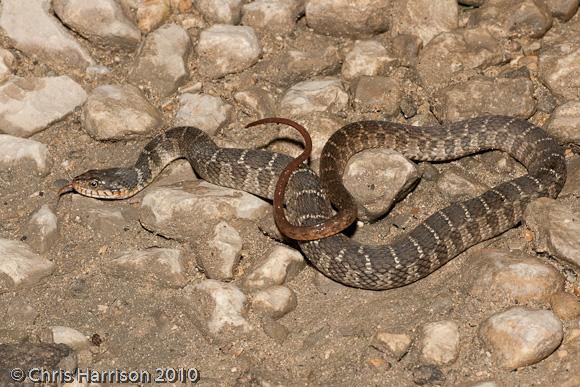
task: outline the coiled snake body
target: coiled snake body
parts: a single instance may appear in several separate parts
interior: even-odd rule
[[[355,287],[370,289],[386,289],[406,285],[429,274],[471,246],[512,228],[521,220],[522,212],[531,199],[542,196],[556,197],[565,182],[566,172],[563,150],[556,141],[541,129],[523,120],[509,117],[491,116],[471,119],[438,127],[420,127],[380,121],[366,121],[349,124],[334,133],[325,146],[321,158],[321,174],[330,197],[339,207],[350,205],[350,196],[342,184],[342,174],[349,158],[356,153],[368,148],[385,147],[391,148],[414,160],[437,161],[454,159],[483,150],[496,149],[508,152],[528,169],[528,174],[501,184],[473,199],[456,203],[433,214],[408,233],[399,237],[391,244],[379,246],[363,245],[340,234],[316,240],[299,242],[301,248],[311,263],[324,274],[339,282]],[[176,127],[148,142],[134,167],[91,171],[77,177],[62,192],[73,189],[84,195],[102,198],[123,198],[133,195],[151,182],[169,162],[178,158],[186,158],[201,178],[209,182],[250,192],[263,197],[272,198],[278,177],[292,158],[286,155],[264,150],[221,148],[203,131],[190,127]],[[319,177],[305,165],[292,174],[286,192],[286,214],[295,225],[315,225],[333,216],[333,209],[322,188]]]

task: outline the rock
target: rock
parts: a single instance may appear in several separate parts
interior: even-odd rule
[[[43,278],[52,274],[55,265],[50,261],[33,252],[30,247],[22,242],[0,238],[0,292],[7,291],[12,288],[22,286],[33,286]],[[1,277],[11,280],[7,281]]]
[[[207,247],[199,253],[198,263],[202,268],[206,276],[211,279],[215,279],[227,281],[234,279],[234,269],[239,261],[243,244],[242,240],[237,230],[225,221],[221,221],[213,228],[213,233],[207,241]],[[210,252],[204,251],[210,249]]]
[[[566,182],[562,190],[559,195],[559,197],[564,197],[571,196],[580,197],[580,158],[575,158],[577,159],[572,160],[567,163],[567,177]]]
[[[419,37],[425,45],[436,36],[443,32],[447,32],[458,28],[458,20],[459,8],[456,0],[430,1],[432,0],[409,0],[399,6],[393,6],[393,14],[390,19],[392,23],[390,31],[393,36],[410,33]]]
[[[280,34],[286,34],[294,30],[296,23],[296,7],[290,1],[272,0],[257,0],[251,3],[245,4],[242,8],[242,24],[267,33]]]
[[[91,92],[83,109],[83,120],[84,128],[91,137],[98,140],[121,140],[137,138],[150,134],[163,123],[161,114],[154,106],[149,103],[138,87],[128,85],[103,85],[96,88]]]
[[[437,93],[434,112],[438,119],[445,122],[450,122],[483,115],[504,115],[529,118],[535,110],[535,100],[533,94],[533,83],[528,79],[521,78],[513,79],[500,79],[478,78],[448,87]]]
[[[523,218],[524,224],[532,230],[535,236],[533,241],[534,247],[538,252],[546,252],[561,259],[570,263],[580,269],[580,237],[580,213],[571,211],[555,200],[550,198],[540,198],[531,202],[526,208]]]
[[[40,253],[44,253],[47,252],[57,239],[58,233],[58,221],[55,214],[48,205],[44,204],[31,217],[26,228],[27,243],[35,250]]]
[[[256,71],[256,75],[258,79],[262,78],[267,81],[283,87],[288,87],[299,82],[312,79],[318,76],[335,75],[340,69],[342,61],[337,45],[336,40],[332,38],[304,32],[298,29],[295,33],[298,35],[288,48],[273,58],[267,57],[255,65]]]
[[[252,328],[244,316],[246,313],[246,297],[235,285],[209,279],[201,282],[193,286],[187,301],[191,307],[191,316],[200,328],[209,335],[215,338],[224,334],[226,330],[232,330],[235,332],[244,333],[250,331]]]
[[[554,313],[561,319],[565,321],[572,321],[580,317],[580,298],[572,294],[561,291],[556,293],[551,296],[550,301],[551,307]]]
[[[262,329],[266,335],[274,340],[279,344],[281,344],[285,341],[289,334],[288,329],[284,325],[279,322],[275,320],[269,319],[265,319],[262,323]]]
[[[358,213],[359,219],[366,221],[376,220],[390,210],[396,201],[404,197],[415,184],[419,178],[415,165],[410,162],[399,153],[390,149],[379,148],[365,150],[354,155],[348,162],[343,175],[344,185],[353,196],[358,204]]]
[[[408,351],[411,344],[412,340],[410,336],[406,334],[392,333],[384,331],[378,331],[373,341],[372,346],[378,349],[379,351],[387,353],[396,359],[396,360],[400,360]]]
[[[477,196],[488,190],[490,188],[470,176],[465,172],[458,168],[450,168],[438,177],[437,182],[437,187],[440,193],[446,197],[449,201],[454,202],[469,199]]]
[[[568,101],[580,101],[580,79],[577,75],[580,71],[580,38],[579,34],[575,33],[565,40],[552,43],[540,52],[539,61],[539,73],[540,77],[543,82],[555,96]]]
[[[565,22],[572,18],[575,14],[580,4],[580,0],[547,0],[545,2],[551,13],[553,17],[555,17]]]
[[[419,365],[413,369],[412,375],[413,377],[413,382],[418,385],[441,385],[445,381],[445,377],[443,373],[440,368],[434,365]]]
[[[373,76],[382,74],[386,71],[387,67],[394,65],[394,58],[388,55],[386,48],[382,44],[377,41],[371,40],[366,41],[356,41],[352,49],[346,55],[342,68],[342,78],[346,80],[351,80],[364,75],[369,76]]]
[[[270,251],[265,259],[256,266],[244,280],[244,287],[248,289],[263,289],[272,286],[284,284],[294,278],[305,266],[305,260],[300,252],[285,246],[277,246]]]
[[[330,78],[326,79],[301,82],[291,87],[281,99],[279,110],[281,115],[292,116],[316,112],[328,112],[335,113],[346,109],[349,97],[340,80],[335,78]]]
[[[515,369],[534,364],[548,357],[561,343],[563,336],[562,322],[550,311],[542,310],[534,310],[520,307],[516,307],[494,314],[482,323],[479,329],[479,336],[492,355],[494,362],[499,366],[506,369]]]
[[[35,78],[24,78],[16,76],[0,86],[0,119],[1,123],[0,132],[22,137],[27,137],[43,130],[49,125],[62,119],[84,103],[87,97],[86,93],[81,86],[67,76]]]
[[[400,34],[393,38],[391,42],[391,48],[395,57],[405,66],[410,67],[414,67],[416,63],[416,59],[420,51],[423,46],[421,39],[415,35],[409,34]]]
[[[84,71],[87,67],[96,64],[89,54],[54,17],[50,14],[51,0],[6,0],[1,3],[0,14],[0,28],[4,30],[5,34],[13,42],[14,47],[31,57],[37,58],[41,61],[57,67],[63,66],[67,68]],[[59,96],[54,98],[59,101]],[[62,90],[68,89],[63,86]]]
[[[339,36],[359,37],[377,34],[388,30],[390,1],[386,0],[360,0],[355,3],[348,0],[316,0],[306,2],[306,19],[308,26],[318,33]]]
[[[53,340],[54,344],[63,344],[75,350],[76,351],[88,348],[90,343],[86,336],[77,330],[69,327],[61,326],[53,326],[51,328]]]
[[[239,104],[245,113],[251,116],[255,116],[259,119],[266,117],[274,116],[275,104],[274,100],[269,92],[259,87],[250,87],[250,88],[236,92],[233,96],[234,100]]]
[[[122,8],[115,0],[105,0],[94,2],[79,0],[55,0],[52,5],[56,14],[60,20],[87,39],[104,47],[112,47],[128,49],[133,49],[139,44],[141,37],[140,31],[124,13]]]
[[[242,0],[199,0],[194,2],[195,5],[198,10],[210,24],[238,24],[240,20],[242,5]]]
[[[0,48],[0,84],[7,80],[12,74],[15,59],[13,54],[8,50]]]
[[[423,336],[421,342],[421,354],[424,360],[432,364],[441,365],[445,365],[454,362],[457,358],[459,350],[459,329],[457,323],[453,321],[441,321],[430,323],[423,326]]]
[[[509,252],[493,249],[482,249],[473,254],[465,265],[466,273],[465,278],[469,288],[469,294],[480,299],[491,300],[498,302],[504,301],[524,303],[532,301],[546,302],[555,294],[562,291],[564,286],[564,278],[554,267],[533,256],[517,251]]]
[[[380,111],[382,116],[391,117],[397,116],[400,110],[402,95],[401,89],[397,81],[387,77],[369,76],[362,76],[355,82],[354,91],[354,99],[353,104],[356,110],[363,112],[367,112]]]
[[[131,215],[134,209],[121,209],[109,206],[105,201],[98,200],[78,195],[72,195],[71,199],[73,207],[72,210],[76,222],[81,224],[89,229],[91,233],[108,241],[114,237],[123,238],[124,229],[131,223],[126,218],[124,213]]]
[[[541,38],[552,26],[552,19],[550,11],[546,5],[542,2],[531,0],[488,0],[479,8],[471,13],[467,25],[468,28],[477,27],[483,27],[487,29],[498,38],[515,37]]]
[[[547,131],[561,142],[566,143],[573,143],[580,144],[580,100],[576,101],[570,101],[556,108],[551,117],[547,125]]]
[[[262,53],[262,49],[258,39],[252,27],[240,26],[221,25],[217,24],[201,32],[196,49],[199,57],[201,73],[212,78],[219,78],[227,74],[240,72],[250,67],[256,63]]]
[[[289,288],[282,286],[272,286],[260,291],[253,295],[252,300],[252,309],[277,320],[295,309],[297,305],[297,299],[295,293]]]
[[[185,268],[184,256],[179,249],[159,248],[154,247],[148,249],[127,251],[120,254],[112,259],[109,273],[114,276],[122,277],[129,281],[134,282],[136,277],[141,279],[144,283],[154,283],[173,288],[182,288],[187,284],[188,278]]]
[[[230,119],[232,112],[232,106],[226,103],[219,97],[198,93],[194,94],[188,93],[184,93],[179,96],[180,107],[176,114],[174,121],[175,125],[195,126],[207,132],[208,134],[213,135],[220,129],[226,125]]]
[[[505,54],[499,41],[494,38],[486,29],[476,29],[472,30],[461,30],[442,33],[431,40],[420,53],[418,57],[417,70],[425,87],[432,89],[436,89],[447,86],[450,81],[455,81],[462,72],[485,69],[491,66],[500,64],[506,60]]]
[[[160,97],[164,97],[169,95],[176,91],[178,87],[185,83],[189,79],[189,74],[186,62],[190,53],[192,44],[188,33],[181,27],[175,24],[167,24],[148,35],[140,51],[135,64],[130,72],[129,77],[131,82],[145,87],[151,91],[151,93]]]
[[[146,0],[137,2],[136,7],[136,14],[137,24],[140,30],[146,33],[154,30],[165,22],[170,15],[171,11],[170,0]]]
[[[167,237],[184,240],[199,239],[206,232],[213,232],[215,224],[222,220],[227,221],[238,218],[243,219],[258,219],[272,208],[269,204],[253,195],[245,192],[214,185],[203,181],[191,181],[173,185],[150,188],[143,198],[140,211],[140,220],[147,228]],[[192,223],[192,219],[199,220]]]
[[[0,135],[0,165],[4,168],[9,168],[16,167],[28,171],[35,168],[38,174],[44,175],[49,172],[48,147],[44,144],[33,140],[16,137],[8,135]],[[32,168],[22,166],[31,164]]]

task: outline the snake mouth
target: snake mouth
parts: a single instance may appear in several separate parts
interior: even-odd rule
[[[58,192],[59,197],[64,194],[71,192],[75,192],[81,195],[97,199],[124,199],[132,196],[138,192],[138,190],[130,190],[126,189],[114,190],[95,190],[87,187],[81,184],[79,184],[73,181],[73,182],[67,184],[61,188]]]

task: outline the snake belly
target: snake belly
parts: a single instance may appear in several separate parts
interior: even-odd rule
[[[341,234],[311,241],[299,242],[300,247],[310,262],[321,272],[334,280],[353,287],[378,290],[402,286],[413,282],[431,273],[468,248],[512,228],[520,222],[524,208],[532,199],[542,196],[556,197],[565,182],[566,170],[562,147],[544,131],[522,119],[500,116],[486,116],[434,127],[420,127],[381,121],[363,121],[349,124],[335,132],[324,147],[321,157],[321,175],[324,182],[308,167],[304,166],[292,173],[286,192],[286,214],[295,225],[312,225],[322,222],[333,215],[333,208],[328,197],[335,203],[349,203],[352,199],[342,184],[342,175],[347,162],[352,155],[365,149],[381,147],[392,148],[411,160],[434,161],[451,160],[485,150],[496,149],[508,152],[527,168],[528,174],[498,185],[478,197],[453,204],[433,214],[409,232],[400,236],[390,244],[377,246],[360,244]],[[177,158],[186,157],[201,178],[211,183],[242,190],[267,198],[272,199],[278,176],[292,158],[286,155],[265,150],[225,148],[218,147],[205,132],[193,127],[176,127],[155,138],[147,145],[133,168],[126,168],[131,177],[131,184],[140,188],[148,185],[168,163]]]

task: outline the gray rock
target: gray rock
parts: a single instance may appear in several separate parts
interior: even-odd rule
[[[250,88],[239,91],[234,94],[233,97],[236,102],[241,105],[242,110],[247,114],[251,116],[257,116],[257,118],[261,118],[273,116],[275,108],[275,102],[270,92],[262,88],[256,87],[250,87]]]
[[[12,74],[15,59],[13,54],[7,49],[0,48],[0,84],[9,78]]]
[[[198,0],[193,3],[198,10],[210,24],[238,24],[240,21],[242,5],[242,0]]]
[[[576,159],[569,161],[567,165],[567,177],[566,182],[562,190],[559,195],[559,197],[574,196],[580,199],[580,158],[576,158]]]
[[[427,324],[422,327],[422,337],[420,345],[421,349],[421,354],[424,360],[431,364],[442,365],[450,364],[456,360],[459,352],[459,343],[460,339],[459,332],[459,328],[456,322],[447,320],[449,321],[440,321]]]
[[[272,286],[258,292],[253,295],[251,299],[252,309],[258,312],[268,316],[274,319],[278,319],[282,317],[295,309],[297,305],[297,299],[295,293],[289,288],[282,286]]]
[[[234,270],[240,259],[243,244],[240,236],[237,230],[228,223],[224,221],[220,221],[213,229],[213,233],[203,240],[207,242],[206,246],[201,246],[198,250],[198,263],[201,267],[208,278],[228,281],[234,279]]]
[[[437,187],[440,193],[444,195],[448,200],[452,202],[469,199],[479,195],[488,190],[489,187],[476,180],[458,168],[451,168],[439,176],[437,180]]]
[[[128,49],[134,49],[139,43],[141,39],[141,34],[139,30],[133,23],[124,13],[122,8],[115,0],[103,0],[95,2],[80,0],[55,0],[52,4],[56,15],[68,26],[90,41],[105,47],[116,47]]]
[[[49,170],[48,147],[44,144],[33,140],[16,137],[8,135],[0,135],[0,164],[3,168],[18,167],[28,171],[34,169],[41,175],[47,174]],[[32,168],[23,167],[22,164],[30,164]]]
[[[360,220],[375,220],[389,211],[396,201],[405,195],[416,182],[419,177],[414,164],[410,162],[399,153],[390,149],[379,148],[375,149],[369,149],[356,154],[348,161],[344,174],[344,185],[354,197],[358,205],[358,212]]]
[[[164,97],[169,95],[176,91],[178,87],[185,83],[189,79],[189,74],[186,62],[190,53],[192,46],[191,40],[187,32],[181,27],[175,24],[169,24],[160,28],[148,35],[140,51],[135,64],[129,75],[130,81],[149,89],[151,93],[160,97]]]
[[[362,76],[355,82],[354,89],[354,97],[353,104],[356,110],[363,112],[370,112],[379,111],[383,117],[393,117],[397,116],[400,110],[402,95],[401,88],[396,80],[387,77],[373,76]]]
[[[174,125],[184,125],[197,127],[212,135],[227,124],[230,119],[232,112],[232,106],[225,102],[219,97],[203,94],[199,94],[184,93],[179,96],[179,101],[180,107],[176,114],[174,121]]]
[[[355,2],[347,0],[309,0],[306,4],[306,19],[308,26],[318,33],[339,36],[343,36],[358,37],[371,35],[383,32],[388,29],[389,21],[390,2],[387,0],[362,0]]]
[[[447,32],[456,29],[458,25],[458,20],[459,8],[456,0],[431,1],[429,0],[409,0],[404,3],[398,4],[393,7],[393,14],[390,19],[392,24],[390,31],[393,36],[401,34],[413,34],[418,36],[425,45],[436,36],[443,32]]]
[[[540,198],[531,202],[527,207],[524,213],[523,220],[526,226],[530,228],[534,233],[535,237],[533,243],[536,250],[540,252],[548,252],[548,253],[570,263],[580,269],[580,237],[580,215],[579,211],[573,212],[555,200],[550,198]]]
[[[256,63],[262,53],[262,48],[253,28],[244,26],[214,25],[209,28],[201,32],[196,49],[200,63],[200,70],[203,74],[213,78],[219,78],[227,74],[240,72],[250,67]]]
[[[545,302],[549,300],[552,295],[563,290],[565,279],[553,266],[537,258],[519,251],[509,252],[492,249],[482,249],[470,257],[469,261],[464,266],[466,270],[465,276],[469,289],[469,294],[480,299],[491,300],[498,302],[504,301],[524,303],[531,301]]]
[[[545,2],[549,9],[552,15],[562,21],[567,21],[573,17],[577,11],[580,4],[580,0],[546,0]]]
[[[482,70],[488,67],[499,64],[506,60],[502,45],[485,28],[469,30],[461,30],[443,33],[432,39],[419,54],[418,58],[417,69],[425,87],[435,89],[445,86],[451,81],[455,80],[463,72],[473,70]]]
[[[73,349],[77,351],[88,348],[91,345],[86,335],[73,328],[62,326],[54,326],[51,327],[53,342],[56,344],[64,344]]]
[[[223,335],[229,331],[233,331],[235,334],[248,332],[253,329],[245,317],[246,311],[246,297],[241,290],[232,284],[225,283],[218,281],[209,279],[201,282],[193,286],[190,293],[187,297],[187,302],[191,308],[191,317],[202,330],[211,337],[215,338],[219,335]]]
[[[58,222],[57,217],[50,207],[44,203],[31,217],[27,225],[25,234],[27,237],[27,242],[36,252],[43,253],[47,252],[57,239],[58,233]]]
[[[580,77],[576,76],[580,73],[580,34],[574,33],[563,41],[555,42],[541,51],[539,58],[539,74],[541,79],[554,95],[564,100],[580,101]]]
[[[50,261],[35,253],[31,250],[29,246],[21,242],[7,239],[0,239],[0,291],[4,292],[17,287],[34,285],[45,277],[51,275],[54,269],[54,264]]]
[[[580,144],[580,100],[576,101],[570,101],[556,108],[551,117],[547,125],[547,131],[563,143],[573,143]]]
[[[111,275],[125,278],[129,281],[134,282],[136,278],[141,279],[142,282],[159,284],[174,288],[182,288],[187,284],[188,280],[187,274],[185,270],[185,259],[181,251],[177,249],[161,248],[151,248],[143,250],[135,250],[123,252],[112,259],[110,268],[108,270]]]
[[[265,259],[256,266],[244,280],[244,287],[248,289],[263,289],[271,286],[284,284],[294,278],[306,265],[304,258],[300,252],[285,246],[277,246],[270,251]]]
[[[0,6],[0,27],[12,41],[15,48],[23,52],[28,56],[34,57],[53,66],[61,66],[84,71],[87,67],[96,64],[90,55],[50,13],[51,0],[4,0]]]
[[[208,232],[213,233],[215,225],[222,220],[229,221],[233,219],[258,219],[272,208],[269,204],[253,195],[245,192],[214,185],[203,181],[192,181],[168,186],[162,186],[149,189],[143,198],[140,211],[140,220],[148,229],[153,230],[164,236],[183,240],[198,239]],[[190,221],[197,218],[197,222]]]
[[[340,80],[335,78],[328,78],[326,79],[300,82],[289,89],[281,99],[279,110],[281,114],[291,116],[316,112],[328,112],[335,113],[343,110],[347,108],[349,97]]]
[[[76,108],[84,103],[87,97],[86,93],[81,86],[67,76],[57,77],[29,78],[14,77],[0,86],[0,132],[22,137],[26,137],[43,130],[49,125],[64,118]]]
[[[72,195],[71,199],[72,205],[72,212],[75,222],[79,223],[88,228],[90,232],[105,239],[110,239],[114,237],[121,237],[124,228],[130,224],[125,215],[131,215],[132,209],[121,209],[112,206],[107,202],[78,195]]]
[[[334,75],[340,70],[342,59],[338,49],[335,39],[328,37],[304,32],[297,29],[296,34],[299,36],[290,44],[289,48],[273,58],[266,57],[256,65],[256,75],[258,79],[264,79],[277,85],[285,87],[319,76]]]
[[[376,348],[382,352],[387,353],[394,358],[399,361],[408,351],[411,345],[412,339],[409,335],[402,333],[394,333],[386,331],[378,331],[373,341],[372,346]]]
[[[495,36],[499,38],[512,37],[521,37],[540,38],[552,27],[552,18],[549,8],[542,2],[531,0],[488,0],[479,8],[471,13],[467,26],[470,27],[485,27]]]
[[[103,85],[96,88],[91,92],[83,109],[83,120],[84,128],[91,137],[98,140],[120,140],[136,138],[147,135],[161,125],[162,121],[161,113],[149,103],[138,87],[128,85]]]
[[[347,53],[342,66],[342,78],[346,80],[351,80],[361,76],[372,76],[384,74],[389,65],[393,66],[395,59],[388,54],[386,49],[382,44],[377,41],[371,40],[365,41],[356,41],[352,49]]]
[[[511,79],[499,79],[478,78],[463,82],[446,88],[437,93],[434,112],[438,119],[445,122],[457,121],[463,119],[487,114],[494,115],[505,115],[529,118],[535,111],[535,102],[532,82],[528,79],[523,78]]]
[[[286,34],[294,30],[296,23],[296,5],[289,1],[279,0],[257,0],[251,3],[245,4],[242,8],[242,24],[249,26],[266,33],[281,34]]]
[[[493,359],[498,366],[508,369],[515,369],[536,363],[548,357],[561,343],[563,336],[562,322],[550,311],[544,310],[534,310],[520,307],[516,307],[508,310],[494,314],[481,324],[479,331],[479,336],[492,355]]]

